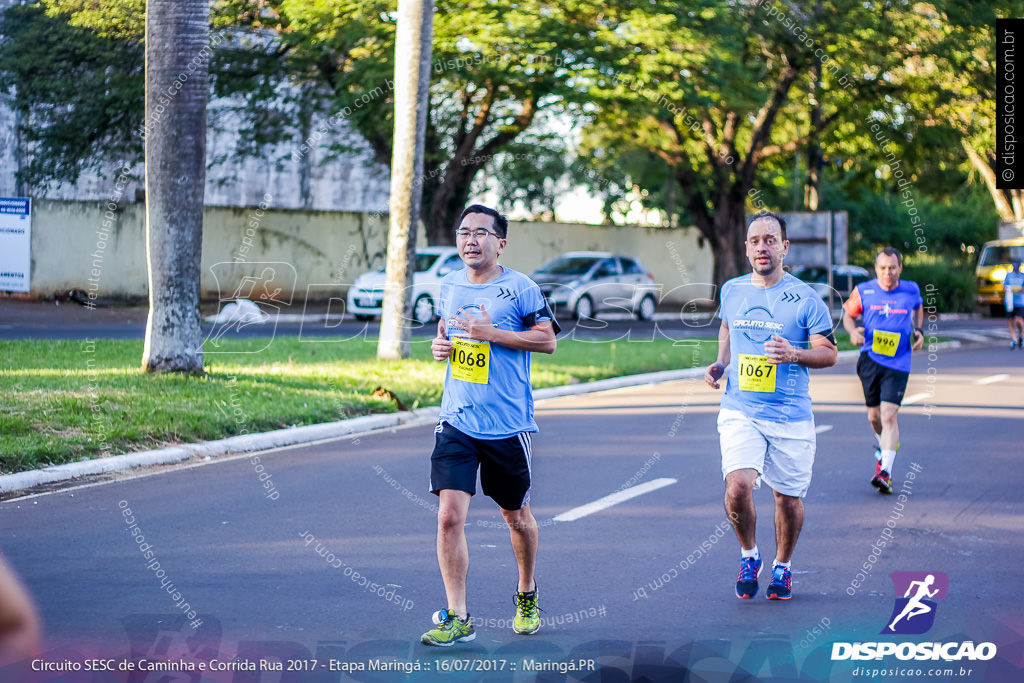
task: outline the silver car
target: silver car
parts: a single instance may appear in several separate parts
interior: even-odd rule
[[[571,312],[574,318],[581,319],[592,318],[596,313],[611,311],[624,312],[646,321],[653,317],[660,291],[651,274],[637,259],[605,252],[568,252],[545,264],[530,276],[537,282],[552,309]]]

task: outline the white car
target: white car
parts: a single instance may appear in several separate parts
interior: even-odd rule
[[[413,321],[419,324],[427,324],[435,319],[441,279],[449,273],[464,268],[464,264],[458,254],[456,247],[424,247],[416,250],[416,261],[413,282]],[[384,267],[376,271],[360,275],[349,289],[347,295],[347,311],[359,320],[365,320],[381,315],[386,277]]]
[[[660,291],[652,276],[637,259],[605,252],[568,252],[545,264],[530,276],[538,283],[552,310],[568,311],[575,319],[586,319],[601,311],[624,312],[649,321],[654,314]]]

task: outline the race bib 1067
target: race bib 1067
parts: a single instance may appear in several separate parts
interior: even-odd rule
[[[768,357],[762,356],[739,354],[738,370],[739,374],[739,386],[741,391],[764,392],[773,393],[776,389],[776,366],[768,362]]]

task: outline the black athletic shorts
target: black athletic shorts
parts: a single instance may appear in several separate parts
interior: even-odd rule
[[[878,407],[882,401],[901,405],[909,377],[909,372],[903,372],[881,365],[871,358],[867,352],[860,354],[857,365],[857,372],[862,384],[866,407]]]
[[[1008,319],[1012,319],[1020,317],[1024,317],[1024,309],[1016,307],[1012,310],[1005,311],[1006,317]]]
[[[430,491],[438,495],[441,489],[459,490],[475,495],[478,467],[483,493],[494,500],[502,509],[511,511],[523,509],[530,501],[531,471],[531,433],[523,432],[506,438],[494,439],[480,439],[467,435],[446,422],[441,422],[435,428],[435,445],[431,458]]]

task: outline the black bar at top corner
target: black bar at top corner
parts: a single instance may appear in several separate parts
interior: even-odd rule
[[[996,129],[996,169],[998,189],[1024,189],[1024,47],[1024,18],[1009,18],[996,21]]]

